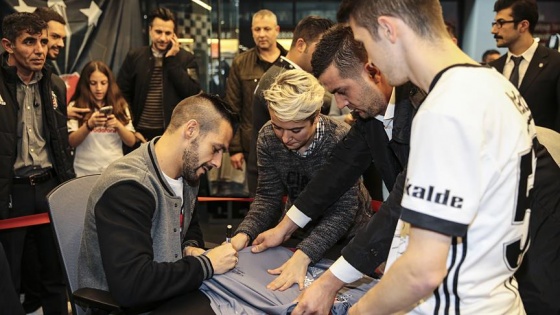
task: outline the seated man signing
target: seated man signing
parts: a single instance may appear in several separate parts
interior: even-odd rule
[[[195,206],[200,176],[212,168],[220,166],[223,152],[227,149],[237,123],[225,103],[215,97],[203,93],[185,99],[178,104],[173,111],[170,123],[163,135],[154,139],[133,152],[109,165],[98,180],[89,198],[79,257],[79,286],[108,290],[119,305],[126,307],[136,307],[159,302],[198,288],[204,280],[232,269],[237,262],[237,253],[231,244],[225,244],[204,253],[204,244]]]
[[[319,113],[323,100],[324,89],[312,75],[302,70],[288,70],[277,76],[274,83],[263,94],[268,104],[271,120],[260,130],[257,143],[258,173],[258,183],[255,198],[246,217],[238,228],[232,240],[235,249],[239,250],[247,246],[258,234],[275,225],[282,216],[282,196],[288,194],[287,209],[303,190],[316,173],[325,163],[335,145],[345,136],[349,129],[347,124],[332,119]],[[277,269],[268,270],[272,274],[281,274],[266,287],[273,290],[284,290],[296,283],[303,289],[306,271],[309,264],[319,261],[327,250],[345,236],[352,236],[356,230],[368,221],[371,213],[370,198],[364,186],[359,181],[330,206],[313,227],[306,229],[306,237],[296,246],[297,250],[290,259]]]

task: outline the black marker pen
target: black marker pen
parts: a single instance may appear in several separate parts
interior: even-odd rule
[[[226,243],[230,243],[231,242],[232,232],[232,225],[227,225],[226,230]]]

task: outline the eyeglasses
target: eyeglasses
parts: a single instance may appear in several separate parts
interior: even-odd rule
[[[518,21],[512,20],[507,20],[499,19],[499,20],[492,22],[492,27],[497,26],[498,29],[502,28],[504,24],[511,23],[515,23]]]

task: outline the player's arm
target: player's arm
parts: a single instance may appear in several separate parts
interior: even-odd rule
[[[411,309],[420,300],[428,296],[440,285],[447,273],[446,262],[451,242],[451,236],[411,226],[408,247],[404,253],[390,268],[384,275],[380,282],[364,295],[350,310],[349,314],[391,314]]]

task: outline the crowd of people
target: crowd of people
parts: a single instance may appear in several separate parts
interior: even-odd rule
[[[560,132],[560,53],[539,44],[532,36],[539,17],[535,0],[496,0],[491,31],[498,46],[509,49],[503,56],[496,50],[487,51],[479,63],[460,50],[454,25],[443,20],[441,4],[436,0],[341,0],[336,23],[318,16],[306,16],[295,27],[289,51],[276,42],[280,30],[274,12],[264,9],[253,14],[252,31],[255,47],[236,56],[232,63],[223,100],[200,90],[196,57],[179,46],[174,15],[169,9],[157,8],[148,17],[151,45],[129,51],[117,77],[103,61],[89,61],[83,68],[75,91],[67,104],[66,86],[46,61],[57,58],[66,37],[65,20],[53,10],[41,7],[34,13],[13,13],[2,20],[2,62],[0,73],[0,220],[48,212],[46,195],[59,184],[77,176],[100,174],[89,198],[78,262],[79,286],[107,290],[123,309],[158,305],[199,288],[205,280],[232,271],[241,259],[237,253],[250,247],[250,259],[259,259],[259,253],[281,245],[293,247],[293,254],[267,273],[277,276],[265,288],[280,293],[296,285],[301,292],[290,314],[329,314],[341,288],[365,277],[380,279],[347,310],[348,314],[462,314],[551,314],[560,312],[560,302],[551,292],[560,292],[558,258],[543,260],[560,249],[556,231],[560,206],[560,168],[537,138],[537,125]],[[56,241],[49,225],[0,231],[1,314],[26,314],[42,307],[43,314],[68,314],[64,274],[56,249]],[[201,176],[225,162],[245,172],[253,200],[247,214],[226,243],[207,249],[198,217],[197,198]],[[370,208],[373,192],[368,179],[371,171],[378,175],[388,194],[377,214]],[[329,252],[338,259],[310,284],[305,274]],[[337,117],[326,115],[334,109],[348,110]]]

